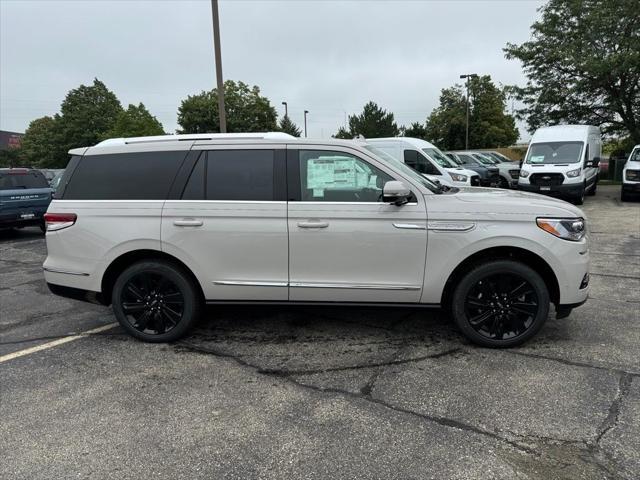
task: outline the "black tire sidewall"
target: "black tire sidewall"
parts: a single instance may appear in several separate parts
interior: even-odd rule
[[[116,280],[112,293],[112,307],[117,320],[124,329],[135,338],[148,342],[157,343],[174,341],[184,336],[196,322],[200,314],[201,308],[201,301],[191,278],[179,267],[169,262],[161,261],[143,261],[134,264],[123,271]],[[128,280],[134,276],[144,272],[154,273],[168,277],[176,285],[183,295],[185,303],[182,320],[171,330],[163,334],[154,335],[138,331],[130,323],[121,306],[122,291]]]
[[[522,344],[535,335],[542,327],[546,321],[549,314],[550,300],[548,289],[541,276],[527,265],[513,260],[497,260],[478,265],[463,277],[455,288],[452,297],[451,311],[455,323],[465,336],[474,343],[484,347],[497,348],[506,348]],[[465,311],[465,300],[469,291],[478,281],[490,275],[509,273],[521,276],[531,284],[537,294],[540,307],[531,327],[522,334],[512,339],[500,340],[493,340],[483,336],[474,330],[469,323]]]

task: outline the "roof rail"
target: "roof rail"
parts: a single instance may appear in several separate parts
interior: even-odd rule
[[[266,139],[283,140],[297,138],[283,132],[257,132],[255,133],[213,133],[191,134],[165,135],[140,137],[118,138],[107,139],[95,145],[97,147],[101,147],[121,145],[145,143],[166,142],[208,140],[251,140],[249,139],[261,140]]]

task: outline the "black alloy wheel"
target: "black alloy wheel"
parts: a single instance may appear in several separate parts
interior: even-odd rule
[[[545,284],[540,275],[524,264],[511,260],[496,260],[479,265],[464,276],[454,291],[452,299],[452,311],[455,322],[466,336],[475,343],[489,347],[507,347],[521,344],[533,336],[542,326],[546,320],[549,310],[549,295]]]
[[[200,314],[201,304],[198,293],[190,277],[176,265],[161,260],[136,263],[124,271],[118,278],[114,286],[112,298],[114,312],[121,325],[133,336],[142,340],[152,342],[164,342],[176,340],[185,334]]]
[[[530,328],[539,310],[539,300],[531,284],[520,276],[513,274],[493,274],[481,279],[471,288],[465,300],[465,313],[472,328],[481,335],[490,339],[502,340],[514,338],[520,335]]]
[[[184,296],[173,282],[160,274],[148,272],[142,272],[130,278],[126,283],[120,300],[122,308],[133,328],[143,333],[156,334],[163,334],[174,328],[182,319],[184,311]]]

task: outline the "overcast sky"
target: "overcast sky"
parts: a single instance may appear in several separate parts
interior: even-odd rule
[[[520,62],[505,60],[502,49],[507,42],[521,43],[530,37],[529,27],[538,17],[537,9],[545,2],[534,0],[365,1],[255,0],[220,1],[223,77],[257,85],[283,116],[282,101],[288,101],[290,117],[302,127],[304,109],[309,110],[308,129],[309,137],[330,137],[345,121],[345,114],[358,113],[369,99],[395,114],[398,125],[425,120],[438,101],[440,90],[459,81],[460,73],[490,74],[495,81],[503,84],[524,83]],[[210,1],[128,1],[62,1],[0,0],[0,129],[23,132],[33,118],[56,113],[67,91],[99,77],[118,97],[123,104],[143,102],[169,133],[177,128],[176,110],[184,97],[215,87],[215,78]]]

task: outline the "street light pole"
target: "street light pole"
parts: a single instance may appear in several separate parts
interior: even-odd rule
[[[470,108],[469,101],[469,78],[476,78],[478,75],[474,73],[472,74],[468,74],[460,75],[460,79],[466,79],[466,129],[465,146],[465,150],[469,150],[469,112]]]
[[[288,115],[288,105],[286,101],[283,101],[282,104],[284,105],[285,109],[285,117],[289,116]]]
[[[307,115],[309,112],[308,110],[304,110],[304,135],[306,139],[307,137]]]
[[[225,104],[224,95],[224,87],[222,71],[221,58],[220,32],[219,23],[218,0],[211,0],[212,16],[213,27],[214,47],[216,71],[218,98],[219,122],[220,133],[227,133],[226,124]]]

